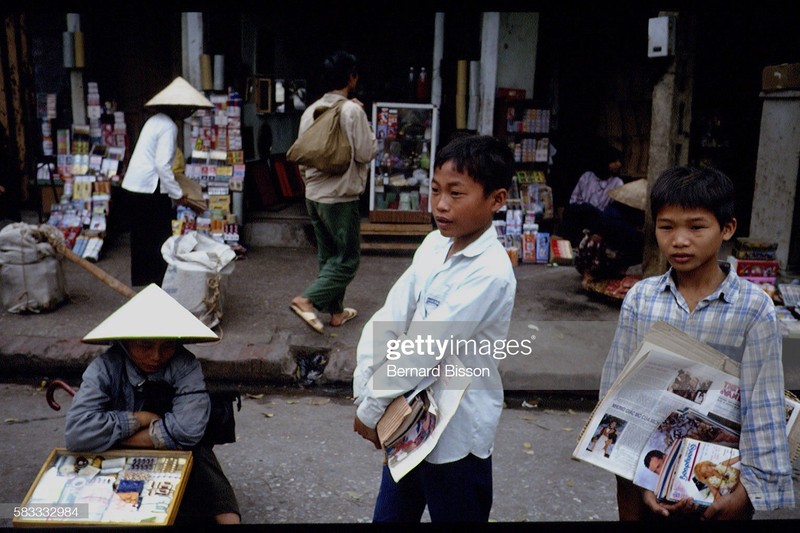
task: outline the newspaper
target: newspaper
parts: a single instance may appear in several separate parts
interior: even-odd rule
[[[665,323],[657,323],[646,336],[641,346],[628,363],[603,399],[599,402],[580,436],[572,458],[593,464],[628,480],[633,480],[642,453],[654,431],[672,412],[688,408],[737,432],[740,428],[740,406],[739,365],[721,353]],[[787,434],[792,458],[797,456],[800,428],[797,422],[800,405],[791,394],[787,392],[786,403]]]
[[[424,390],[429,394],[430,404],[427,410],[428,416],[420,416],[417,422],[406,434],[406,438],[391,443],[385,449],[388,467],[393,479],[397,482],[425,459],[434,448],[457,409],[466,390],[471,382],[471,378],[467,377],[465,372],[442,373],[432,383],[428,380],[423,380],[414,392],[407,397],[410,401]],[[447,364],[463,369],[463,363],[454,355],[447,357]]]

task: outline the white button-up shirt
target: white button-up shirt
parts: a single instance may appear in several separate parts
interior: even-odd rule
[[[158,113],[149,118],[143,126],[136,143],[123,179],[122,188],[129,191],[139,193],[153,193],[160,181],[160,193],[166,194],[171,198],[177,200],[182,197],[183,193],[175,178],[172,167],[176,151],[178,128],[174,121],[166,114]]]
[[[357,350],[357,367],[354,373],[354,395],[359,419],[368,427],[375,427],[391,400],[406,391],[413,390],[424,378],[417,375],[399,376],[406,369],[434,367],[439,363],[432,355],[388,358],[387,342],[394,340],[413,340],[432,336],[437,340],[474,340],[477,346],[492,346],[501,350],[497,343],[505,343],[513,308],[516,289],[516,279],[507,253],[496,237],[496,230],[490,226],[479,238],[461,251],[446,259],[453,240],[442,236],[438,230],[430,233],[416,251],[412,264],[392,287],[382,308],[376,312],[363,329]],[[496,431],[503,405],[503,389],[495,357],[483,349],[458,349],[458,357],[466,368],[482,370],[481,375],[473,377],[458,409],[446,428],[436,446],[426,459],[432,463],[449,463],[463,458],[471,453],[481,458],[491,456]],[[400,370],[393,375],[385,373],[389,364]],[[378,383],[378,374],[391,384],[391,388]]]

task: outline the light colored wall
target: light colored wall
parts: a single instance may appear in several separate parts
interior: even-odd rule
[[[791,240],[791,230],[797,187],[800,146],[800,91],[791,91],[787,90],[764,94],[761,127],[750,228],[750,238],[778,241],[777,255],[782,270],[786,268]]]
[[[530,99],[533,95],[536,65],[537,45],[539,33],[539,13],[515,13],[500,13],[497,55],[497,87],[507,87],[525,89]]]

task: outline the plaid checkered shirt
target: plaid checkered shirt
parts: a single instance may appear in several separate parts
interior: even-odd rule
[[[664,321],[720,351],[740,363],[741,432],[739,445],[741,457],[741,480],[755,509],[761,511],[794,507],[791,463],[786,434],[784,403],[784,380],[782,360],[782,341],[773,304],[766,292],[754,284],[739,278],[726,263],[720,263],[727,276],[717,290],[699,302],[692,312],[674,282],[671,269],[663,275],[643,279],[631,288],[624,298],[614,339],[603,368],[600,389],[600,399],[604,396],[631,356],[635,353],[647,332],[656,321]]]

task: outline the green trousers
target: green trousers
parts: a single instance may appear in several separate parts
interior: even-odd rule
[[[317,252],[319,267],[319,273],[315,281],[301,295],[310,300],[318,311],[332,314],[342,312],[344,296],[348,285],[354,278],[360,262],[360,217],[358,201],[329,204],[321,203],[306,199],[306,207],[311,219],[317,243]]]

